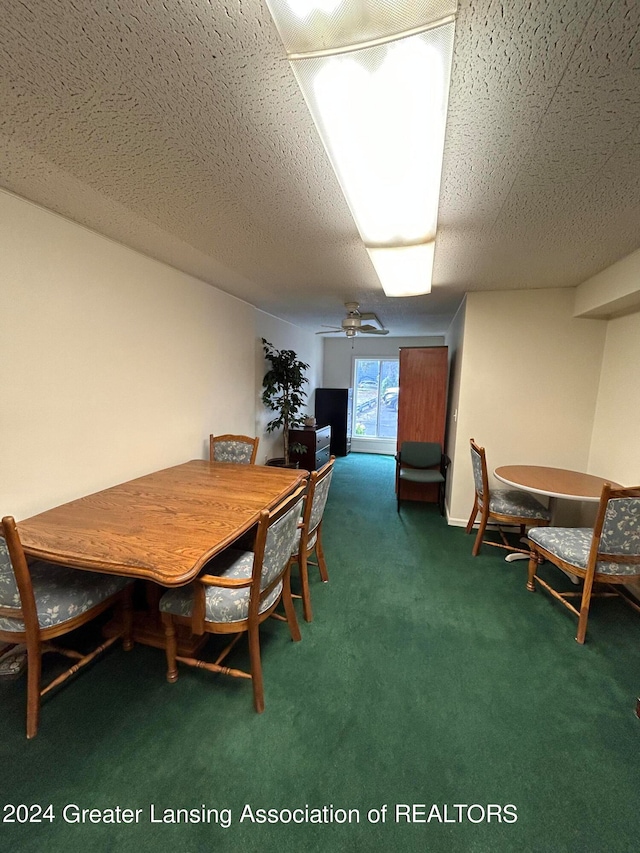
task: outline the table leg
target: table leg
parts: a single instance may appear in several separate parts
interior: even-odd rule
[[[145,590],[146,608],[133,610],[133,641],[142,645],[146,645],[165,650],[165,632],[158,606],[164,588],[153,582],[145,581]],[[176,625],[177,648],[178,654],[182,656],[193,656],[204,644],[208,637],[206,633],[200,636],[193,635],[187,625]],[[103,627],[103,634],[108,637],[120,632],[119,618],[117,615]]]

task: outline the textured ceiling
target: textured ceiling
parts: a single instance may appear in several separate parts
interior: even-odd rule
[[[432,295],[407,299],[387,299],[380,288],[263,2],[259,0],[107,0],[99,4],[86,0],[0,0],[0,185],[121,242],[186,271],[273,314],[311,329],[341,321],[344,300],[358,300],[363,310],[376,312],[393,334],[442,333],[466,290],[574,285],[640,247],[640,3],[587,0],[460,0]]]

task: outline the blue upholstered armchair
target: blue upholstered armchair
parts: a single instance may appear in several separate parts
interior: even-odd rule
[[[604,485],[594,528],[533,528],[528,532],[532,553],[529,563],[528,590],[535,591],[537,582],[578,618],[577,643],[584,644],[592,595],[617,593],[632,607],[640,612],[640,607],[622,585],[640,578],[640,487],[614,489],[609,485]],[[538,566],[545,559],[566,572],[584,580],[582,592],[559,592],[537,574]],[[568,599],[580,596],[580,609],[576,608]],[[606,591],[601,593],[593,591],[596,584],[604,585]]]
[[[304,499],[305,483],[271,512],[265,510],[261,513],[253,551],[244,551],[228,548],[209,562],[195,582],[187,586],[169,590],[162,597],[159,605],[165,629],[167,666],[167,680],[174,683],[178,678],[177,661],[216,673],[252,679],[255,710],[260,714],[264,709],[264,694],[260,650],[259,625],[270,616],[287,620],[292,639],[298,642],[301,638],[290,592],[290,558],[294,548]],[[213,663],[178,655],[175,625],[189,625],[193,634],[214,633],[235,635]],[[224,660],[243,633],[249,633],[250,673],[221,665]],[[274,613],[281,600],[287,617]]]
[[[126,651],[132,647],[131,580],[117,576],[79,570],[40,561],[28,565],[13,517],[4,517],[2,521],[2,534],[0,538],[0,640],[11,645],[27,644],[27,738],[34,738],[38,731],[41,697],[70,676],[122,637]],[[48,641],[66,634],[90,621],[109,607],[119,603],[123,611],[120,631],[89,653],[84,654],[55,645],[51,646]],[[54,651],[73,659],[75,664],[41,689],[41,655],[48,651]]]
[[[525,534],[527,526],[536,525],[548,525],[550,521],[550,511],[529,493],[516,489],[489,489],[485,449],[476,444],[472,437],[470,443],[475,492],[473,507],[466,528],[466,533],[470,533],[475,523],[476,517],[480,512],[480,521],[472,552],[472,556],[477,556],[483,543],[502,548],[513,552],[520,551],[527,553],[510,545],[500,527],[501,542],[496,542],[484,539],[487,524],[491,521],[509,526],[519,526],[521,535]]]

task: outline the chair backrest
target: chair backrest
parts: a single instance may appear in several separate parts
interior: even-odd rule
[[[307,537],[311,536],[318,528],[322,520],[327,500],[336,457],[332,456],[329,461],[320,469],[311,473],[304,509],[303,522]]]
[[[210,461],[243,464],[255,464],[259,441],[258,437],[253,438],[249,436],[227,434],[216,436],[212,434],[210,438]]]
[[[485,449],[476,444],[473,438],[470,439],[471,456],[475,490],[479,499],[482,499],[484,495],[489,495],[488,475],[487,470]]]
[[[403,441],[401,445],[400,452],[400,464],[416,468],[429,468],[441,465],[442,459],[442,448],[439,443],[433,442]]]
[[[256,614],[259,602],[279,581],[287,568],[297,537],[298,524],[301,516],[306,488],[306,481],[269,513],[266,509],[261,514],[255,541],[254,569],[251,589],[250,612],[252,608]]]
[[[9,625],[3,626],[3,618],[14,620],[18,619],[25,623],[25,631],[37,630],[38,622],[34,594],[27,562],[13,517],[7,516],[2,519],[2,535],[0,535],[0,630],[4,627],[10,630]]]
[[[608,573],[612,573],[614,568],[619,575],[640,575],[640,487],[622,488],[613,488],[607,483],[603,488],[595,524],[589,564],[612,563],[617,565],[608,568]]]

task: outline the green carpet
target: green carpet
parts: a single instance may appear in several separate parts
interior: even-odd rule
[[[250,683],[181,667],[178,683],[166,684],[164,655],[139,645],[127,655],[118,646],[44,702],[39,737],[28,743],[24,737],[24,678],[0,684],[2,708],[2,804],[52,805],[53,821],[2,824],[2,850],[35,851],[281,851],[537,851],[637,851],[640,831],[640,722],[633,713],[640,684],[640,618],[621,602],[609,599],[594,602],[586,646],[576,645],[574,619],[546,594],[525,591],[526,563],[505,564],[500,550],[487,548],[475,559],[471,557],[472,538],[446,524],[433,505],[406,503],[397,515],[393,490],[394,464],[390,457],[354,454],[338,460],[323,527],[330,582],[324,585],[312,574],[313,624],[301,623],[302,643],[291,644],[285,624],[269,620],[262,633],[266,708],[262,716],[254,714]],[[65,805],[89,809],[141,809],[138,823],[66,823]],[[209,823],[150,823],[151,805],[158,820],[166,809],[212,809]],[[309,806],[308,823],[286,823],[289,811]],[[280,822],[258,823],[259,809],[275,809]],[[245,662],[244,645],[234,660]]]

